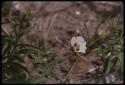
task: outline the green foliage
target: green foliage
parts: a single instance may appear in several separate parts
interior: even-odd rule
[[[101,40],[100,41],[100,47],[96,48],[92,50],[93,53],[102,54],[104,57],[104,75],[109,75],[107,74],[113,73],[111,72],[118,74],[120,76],[124,75],[123,74],[124,59],[122,58],[124,58],[123,53],[124,53],[123,50],[123,46],[124,48],[123,43],[124,39],[123,37],[123,33],[124,31],[122,27],[118,26],[114,26],[112,32],[112,34],[106,38]],[[115,70],[113,71],[113,68],[118,68],[119,72],[115,72]],[[116,58],[118,60],[115,62],[111,61],[114,59],[112,58]],[[110,53],[112,54],[108,56],[107,56],[109,52]],[[115,65],[120,65],[116,67],[117,66],[112,66]]]
[[[105,67],[104,71],[105,69],[105,75],[106,75],[111,72],[113,64],[112,64],[111,60],[111,56],[109,56],[108,59],[105,60],[105,64],[106,62],[104,69]]]
[[[3,54],[2,57],[2,63],[3,61],[2,66],[2,73],[3,83],[7,83],[8,82],[9,84],[9,81],[14,81],[14,79],[16,84],[17,83],[19,82],[16,82],[16,80],[18,80],[22,78],[23,79],[25,79],[25,75],[26,76],[24,72],[21,70],[26,70],[24,71],[28,72],[26,68],[20,64],[23,63],[23,60],[20,56],[20,54],[16,54],[16,52],[11,52],[11,51],[13,44],[12,45],[8,45],[7,50],[6,50],[1,54]],[[18,47],[14,48],[14,50],[18,49],[16,48]]]
[[[2,10],[1,8],[2,12],[2,16],[7,16],[9,13],[12,6],[13,5],[9,2],[3,2],[2,5]]]
[[[27,24],[32,16],[30,11],[29,13],[29,11],[25,13],[19,13],[19,15],[15,15],[11,14],[11,16],[7,18],[13,27],[14,31],[15,29],[14,33],[1,35],[1,39],[2,49],[1,53],[2,55],[2,82],[5,83],[14,83],[19,84],[32,83],[38,80],[36,79],[38,78],[44,79],[46,78],[50,75],[48,74],[52,74],[52,73],[49,66],[47,64],[43,63],[43,59],[48,57],[52,57],[51,53],[47,53],[45,50],[30,44],[28,44],[20,43],[19,41],[23,35],[27,34],[32,29]],[[34,70],[38,75],[35,76],[33,76],[37,78],[35,79],[34,78],[32,82],[32,78],[30,79],[27,78],[27,75],[31,75],[29,74],[31,73],[24,64],[24,61],[22,55],[21,57],[22,53],[23,55],[27,55],[34,54],[35,56],[34,65],[35,65]],[[3,15],[6,14],[6,16],[9,12],[9,7],[11,7],[6,4],[11,4],[7,2],[2,4],[2,9]],[[39,74],[40,77],[38,77]],[[4,11],[6,10],[7,12]],[[3,17],[5,17],[4,15]],[[40,71],[40,75],[39,73]]]

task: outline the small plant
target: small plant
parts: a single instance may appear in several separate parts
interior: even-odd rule
[[[35,56],[34,65],[35,65],[34,69],[38,71],[35,72],[39,74],[36,76],[39,78],[42,77],[41,78],[41,80],[48,77],[51,72],[51,71],[47,64],[43,63],[43,59],[51,56],[51,53],[47,53],[45,50],[30,44],[20,43],[20,41],[19,41],[22,37],[23,36],[29,32],[30,32],[31,29],[32,28],[27,25],[32,16],[33,15],[29,12],[23,13],[18,13],[18,15],[14,15],[12,12],[11,14],[7,4],[12,4],[8,2],[4,2],[2,6],[2,11],[3,15],[6,14],[6,16],[3,16],[2,15],[2,20],[5,17],[9,20],[9,22],[12,26],[14,30],[14,32],[9,34],[5,34],[1,35],[2,49],[1,56],[2,54],[2,82],[5,83],[24,83],[33,83],[32,78],[31,79],[27,78],[27,75],[30,75],[30,73],[29,71],[24,64],[24,60],[22,56],[20,55],[29,55],[34,54]],[[34,81],[38,81],[36,80],[38,79],[34,79]],[[7,17],[8,15],[11,17]],[[40,76],[41,77],[38,77],[38,75]],[[35,82],[37,83],[39,82]],[[6,11],[8,12],[5,12]]]
[[[124,42],[123,37],[123,28],[122,28],[118,26],[116,27],[111,28],[113,29],[111,34],[110,36],[105,38],[106,39],[101,39],[100,42],[100,46],[97,48],[93,49],[93,52],[98,54],[102,54],[104,59],[104,68],[103,72],[104,72],[103,76],[107,76],[113,74],[114,77],[115,75],[116,80],[123,80],[123,63],[124,63],[123,59],[124,61],[123,56],[123,52],[124,54],[123,49],[123,40]]]

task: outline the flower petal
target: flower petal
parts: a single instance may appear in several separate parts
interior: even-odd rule
[[[71,40],[71,46],[75,46],[74,45],[76,42],[76,37],[72,37]]]
[[[73,46],[73,48],[74,48],[76,52],[80,52],[85,53],[86,47],[86,43],[83,37],[81,36],[75,36],[77,37],[72,37],[71,42],[71,46]],[[79,49],[80,50],[76,50],[77,47],[78,49],[78,47],[74,46],[74,44],[78,44],[79,45]]]

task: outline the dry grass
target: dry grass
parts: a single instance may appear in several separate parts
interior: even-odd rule
[[[123,67],[116,68],[123,64],[122,57],[123,59],[123,6],[122,2],[35,2],[37,3],[31,2],[32,3],[24,2],[19,2],[15,2],[17,3],[11,2],[12,6],[10,6],[10,10],[5,10],[8,9],[6,4],[2,5],[3,9],[2,8],[3,13],[2,18],[2,34],[6,35],[13,34],[15,30],[11,26],[13,24],[9,16],[17,16],[17,18],[23,16],[18,14],[31,12],[31,18],[24,23],[23,20],[20,24],[23,24],[28,23],[28,26],[31,30],[19,40],[19,43],[25,43],[34,45],[45,50],[45,54],[43,60],[39,57],[32,55],[33,61],[29,63],[40,62],[44,66],[50,71],[45,70],[39,64],[37,69],[32,70],[35,66],[30,70],[32,74],[31,75],[32,77],[28,80],[35,81],[31,83],[86,83],[84,84],[92,83],[116,83],[119,81],[124,81],[122,76],[123,72]],[[85,54],[77,53],[73,51],[70,45],[70,39],[74,36],[78,34],[84,37],[87,43],[87,51]],[[44,73],[40,75],[33,72],[37,70],[39,72],[40,69]],[[109,78],[112,74],[116,78],[114,82],[113,78],[108,79],[109,82],[104,78]],[[17,26],[16,30],[19,31],[18,26],[20,26],[16,21]],[[81,14],[75,14],[78,10]],[[6,22],[8,18],[9,22]],[[13,29],[10,32],[9,29]],[[47,66],[51,66],[48,69]],[[26,29],[22,27],[21,29]],[[9,26],[10,28],[6,27]],[[108,54],[111,53],[111,55]],[[17,11],[17,15],[16,14]]]

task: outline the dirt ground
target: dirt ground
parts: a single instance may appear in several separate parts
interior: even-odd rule
[[[93,44],[89,47],[90,43],[94,42],[95,38],[95,35],[102,36],[106,38],[111,34],[112,34],[113,26],[117,26],[123,28],[123,15],[121,11],[122,8],[123,10],[123,4],[122,2],[100,1],[88,1],[84,2],[80,1],[72,2],[73,1],[59,2],[58,1],[52,2],[45,1],[39,2],[27,2],[22,2],[16,1],[12,2],[14,11],[15,10],[17,10],[21,12],[25,12],[29,9],[31,11],[33,16],[31,20],[29,21],[31,29],[31,32],[27,34],[21,38],[20,42],[33,44],[33,42],[37,43],[35,45],[45,49],[54,53],[56,53],[57,56],[50,60],[49,61],[46,57],[46,63],[51,66],[54,70],[55,76],[53,77],[48,77],[45,81],[39,82],[48,84],[49,83],[53,84],[58,83],[67,83],[84,84],[82,83],[88,84],[92,83],[96,84],[105,83],[107,82],[102,78],[99,76],[103,73],[104,65],[102,57],[103,58],[101,54],[96,54],[92,52],[92,50],[98,47],[100,43],[98,42],[97,42]],[[72,37],[78,35],[78,34],[83,37],[84,37],[87,44],[87,48],[86,53],[76,53],[72,51],[70,47],[71,47],[70,43]],[[6,33],[10,33],[14,30],[10,28],[10,24],[5,24],[1,26]],[[33,70],[32,66],[33,65],[28,63],[27,62],[27,67],[31,70],[31,74],[33,74],[32,70]],[[97,69],[90,72],[88,72],[94,68],[98,68]],[[86,60],[79,58],[79,56],[84,57]],[[31,62],[28,58],[25,58],[25,61],[29,61]],[[98,34],[101,33],[103,34]]]

